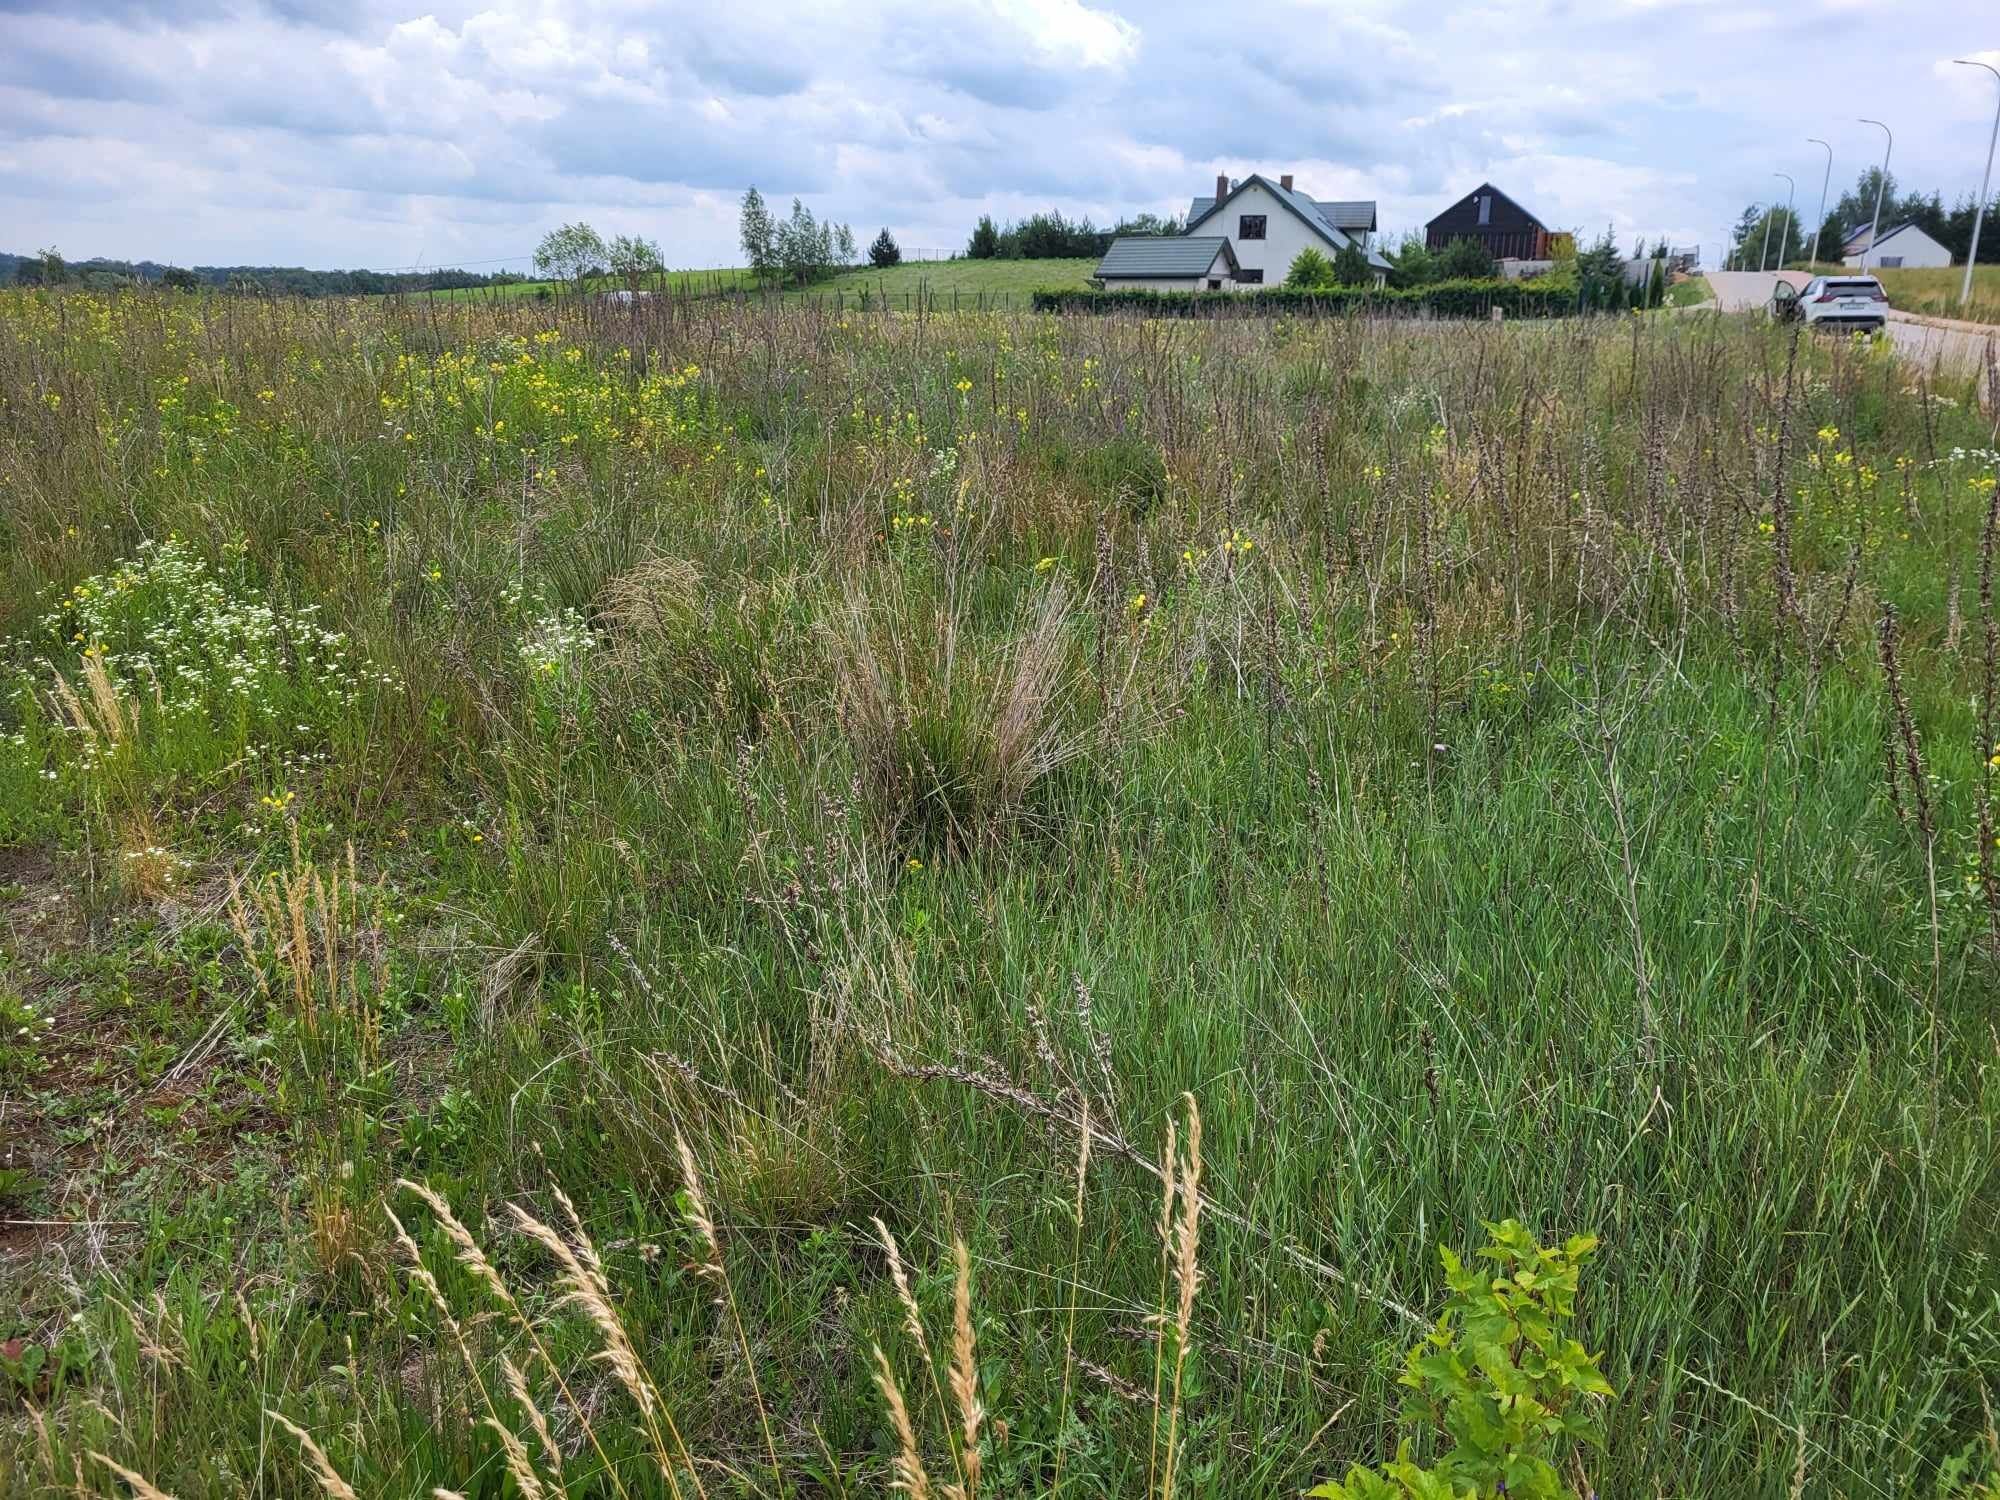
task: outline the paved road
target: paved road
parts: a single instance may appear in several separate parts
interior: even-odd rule
[[[1892,313],[1885,331],[1906,358],[1927,368],[1937,367],[1962,372],[1984,367],[1987,334],[1962,327],[1947,327]],[[1715,293],[1717,309],[1724,312],[1757,312],[1769,307],[1773,290],[1780,275],[1800,287],[1809,279],[1803,272],[1762,273],[1742,272],[1709,272],[1706,277]]]

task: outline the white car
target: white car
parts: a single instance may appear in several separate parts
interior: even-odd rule
[[[1792,290],[1787,282],[1780,282],[1774,292],[1773,307],[1780,320],[1802,319],[1808,326],[1847,330],[1878,331],[1885,325],[1889,301],[1879,279],[1865,275],[1816,276],[1802,289]]]

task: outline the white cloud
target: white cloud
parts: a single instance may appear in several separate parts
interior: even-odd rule
[[[1951,64],[1993,41],[1986,5],[1970,0],[1799,0],[1782,8],[1747,0],[1471,0],[1277,0],[1233,11],[1204,0],[974,0],[945,12],[918,0],[771,0],[726,7],[675,0],[113,0],[82,13],[63,0],[0,0],[9,45],[0,49],[0,249],[58,243],[71,253],[338,265],[523,256],[547,226],[577,216],[657,236],[680,265],[734,260],[734,203],[745,184],[924,247],[960,245],[974,218],[1051,207],[1106,223],[1129,211],[1179,209],[1219,171],[1289,171],[1319,196],[1376,197],[1384,226],[1414,227],[1481,179],[1491,179],[1561,226],[1709,242],[1783,170],[1815,186],[1822,159],[1808,134],[1833,140],[1835,190],[1879,156],[1879,136],[1849,117],[1873,112],[1895,124],[1897,176],[1954,198],[1977,187],[1996,87],[1981,71]],[[1821,46],[1828,27],[1864,29],[1865,45]]]

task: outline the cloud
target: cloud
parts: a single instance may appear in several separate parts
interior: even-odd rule
[[[955,247],[981,211],[1007,216],[1049,206],[1106,223],[1132,211],[1178,211],[1219,172],[1289,171],[1318,196],[1376,197],[1385,228],[1413,228],[1482,179],[1492,179],[1560,226],[1712,243],[1747,202],[1770,195],[1778,171],[1815,184],[1823,159],[1808,134],[1835,142],[1835,191],[1879,155],[1879,136],[1850,117],[1873,113],[1895,124],[1897,177],[1953,197],[1976,188],[1997,89],[1989,75],[1950,62],[1991,43],[1983,3],[1876,0],[1510,0],[1275,0],[1236,9],[1196,0],[970,0],[945,10],[923,0],[768,0],[723,8],[693,0],[96,0],[0,0],[0,249],[58,243],[71,253],[334,265],[522,259],[546,227],[577,217],[658,237],[678,265],[725,264],[735,259],[734,203],[747,183],[868,229],[887,223],[907,246]],[[1865,37],[1865,45],[1825,47],[1826,36]]]

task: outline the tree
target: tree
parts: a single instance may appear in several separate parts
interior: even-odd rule
[[[838,227],[835,237],[835,248],[838,264],[842,267],[849,267],[855,264],[857,257],[856,241],[850,226],[842,222]]]
[[[604,265],[608,258],[607,248],[598,233],[587,223],[579,221],[549,232],[538,246],[533,258],[536,270],[548,278],[572,283],[579,294],[584,290],[589,276]]]
[[[1299,252],[1290,265],[1285,283],[1286,287],[1303,290],[1320,290],[1332,287],[1336,281],[1334,264],[1316,247],[1308,246]]]
[[[1372,285],[1375,278],[1375,271],[1364,252],[1351,241],[1338,249],[1331,266],[1334,279],[1342,286],[1362,287]]]
[[[1818,261],[1824,263],[1839,263],[1842,257],[1842,250],[1846,229],[1837,213],[1829,213],[1819,230],[1816,251],[1809,243],[1808,252],[1816,255]]]
[[[901,260],[900,247],[888,228],[884,226],[869,248],[869,261],[871,266],[880,269],[898,265]]]
[[[753,184],[743,197],[739,219],[739,240],[749,266],[759,282],[770,279],[779,269],[780,263],[777,248],[776,227],[764,199]]]
[[[1427,285],[1439,279],[1438,257],[1428,248],[1423,238],[1413,233],[1406,235],[1399,247],[1386,255],[1391,263],[1390,279],[1396,287],[1405,288]]]
[[[656,242],[642,237],[621,235],[610,241],[606,256],[611,271],[623,280],[628,290],[636,294],[644,277],[664,270],[663,256]]]
[[[1849,228],[1870,224],[1875,212],[1878,183],[1883,185],[1881,200],[1882,224],[1888,225],[1894,222],[1899,210],[1896,179],[1892,173],[1887,176],[1885,184],[1881,167],[1871,166],[1859,174],[1854,186],[1843,193],[1834,210]]]
[[[1580,305],[1586,309],[1624,306],[1626,294],[1623,260],[1611,231],[1608,227],[1601,237],[1587,249],[1580,250],[1575,260]]]
[[[1439,272],[1446,279],[1491,279],[1495,274],[1495,266],[1492,258],[1481,243],[1469,237],[1462,237],[1452,241],[1438,257]]]
[[[41,284],[52,286],[61,285],[68,277],[67,264],[60,251],[51,245],[42,249],[39,253]]]
[[[168,267],[162,274],[162,282],[168,289],[183,292],[193,292],[199,289],[199,278],[189,269],[178,267]]]
[[[1000,253],[998,228],[990,215],[982,215],[969,240],[966,254],[970,259],[995,259]]]

